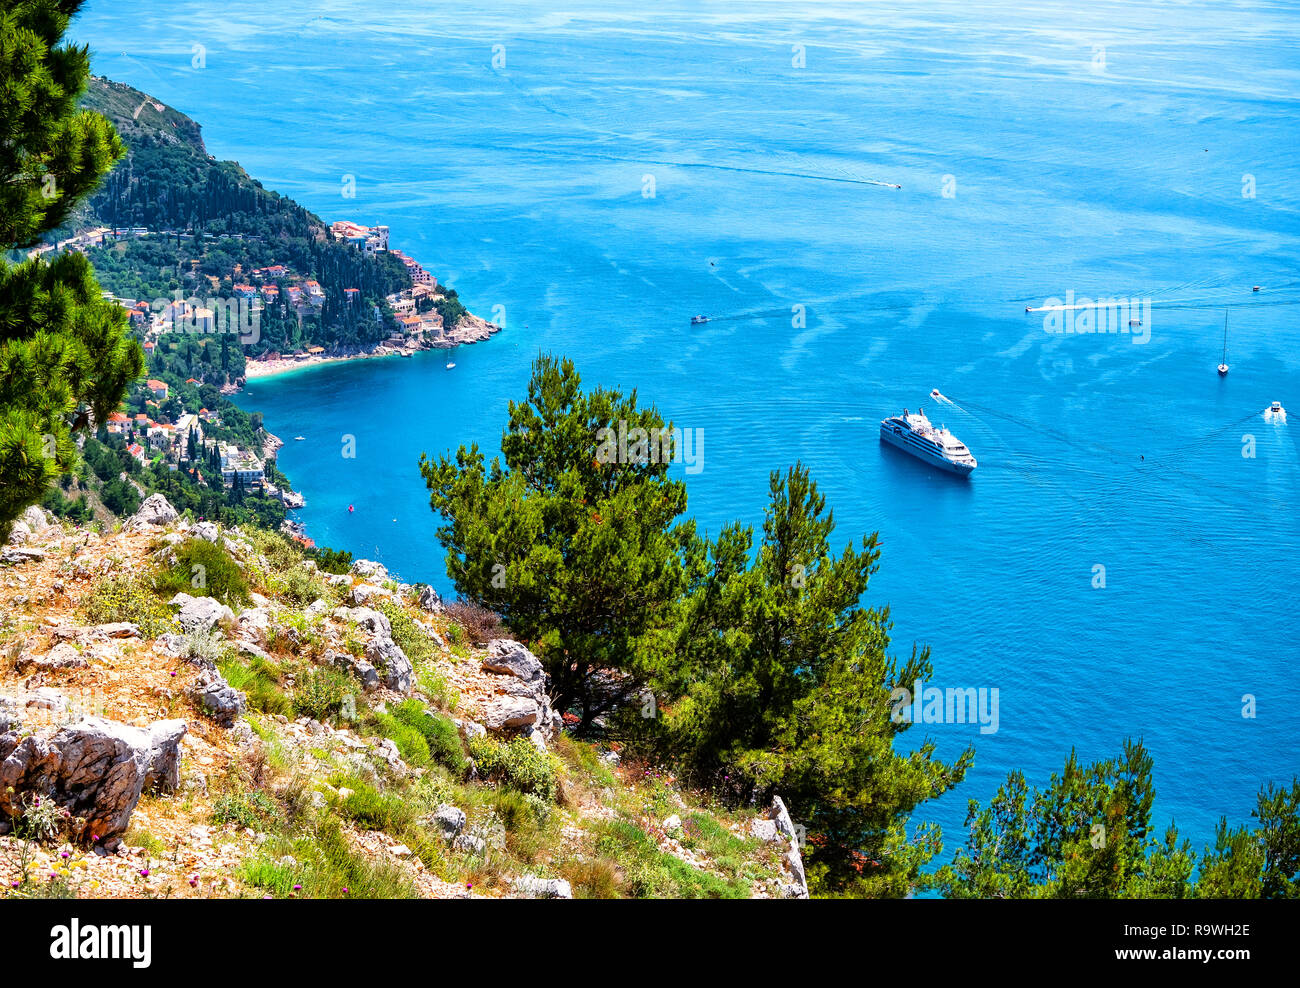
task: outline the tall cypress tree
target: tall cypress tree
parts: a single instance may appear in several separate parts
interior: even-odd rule
[[[48,262],[38,257],[15,266],[0,258],[0,542],[6,540],[13,521],[26,507],[40,500],[56,477],[71,466],[75,456],[73,434],[107,418],[121,400],[129,383],[144,370],[141,348],[128,333],[125,311],[103,298],[86,257],[72,252]],[[9,0],[0,13],[0,252],[34,245],[44,233],[59,226],[125,152],[111,124],[100,115],[76,108],[89,76],[89,48],[61,43],[63,35],[82,0]]]

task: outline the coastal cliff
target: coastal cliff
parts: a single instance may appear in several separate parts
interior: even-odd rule
[[[359,560],[341,573],[326,572],[304,548],[277,533],[186,520],[157,494],[119,528],[101,534],[54,523],[39,509],[30,509],[0,554],[0,748],[5,772],[0,803],[0,895],[95,897],[801,897],[807,894],[793,826],[783,806],[720,812],[652,766],[620,761],[617,743],[598,748],[572,739],[548,700],[548,682],[533,652],[482,615],[444,605],[432,588],[402,584],[377,563]],[[193,586],[193,566],[205,566],[204,586]]]

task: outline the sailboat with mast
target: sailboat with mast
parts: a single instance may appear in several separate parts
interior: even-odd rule
[[[1229,370],[1226,351],[1227,345],[1228,323],[1228,315],[1225,310],[1225,321],[1222,359],[1217,369],[1219,376],[1226,376]]]

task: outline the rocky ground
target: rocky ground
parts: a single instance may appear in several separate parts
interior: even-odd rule
[[[503,637],[475,645],[430,588],[397,583],[379,563],[358,560],[347,574],[321,573],[301,549],[281,535],[186,521],[156,494],[118,530],[103,533],[56,525],[38,509],[29,509],[0,555],[0,892],[6,895],[312,897],[806,896],[794,825],[781,805],[738,813],[711,806],[650,765],[624,763],[616,752],[567,737],[559,711],[552,709],[542,665],[524,644]]]

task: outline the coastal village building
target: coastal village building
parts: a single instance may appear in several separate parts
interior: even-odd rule
[[[402,262],[415,285],[427,285],[431,287],[436,287],[437,281],[429,272],[425,271],[419,263],[399,250],[393,250],[390,252]]]
[[[175,441],[175,426],[163,423],[155,423],[147,429],[147,438],[149,445],[165,452],[171,449]]]
[[[168,396],[168,386],[165,382],[154,379],[149,379],[146,386],[155,399],[165,400]]]
[[[369,255],[388,250],[389,230],[388,226],[366,227],[350,221],[339,221],[331,224],[331,232],[335,239],[345,242],[357,247]]]
[[[198,414],[188,413],[179,417],[173,427],[176,436],[183,442],[187,442],[189,433],[193,430],[196,434],[196,441],[201,444],[203,440],[203,434],[202,421]]]
[[[218,450],[223,480],[227,487],[232,486],[237,475],[244,489],[261,489],[265,479],[263,464],[255,455],[223,441],[218,443]]]
[[[213,331],[215,317],[211,308],[193,306],[186,299],[169,303],[163,310],[157,325],[168,332],[209,333]]]

